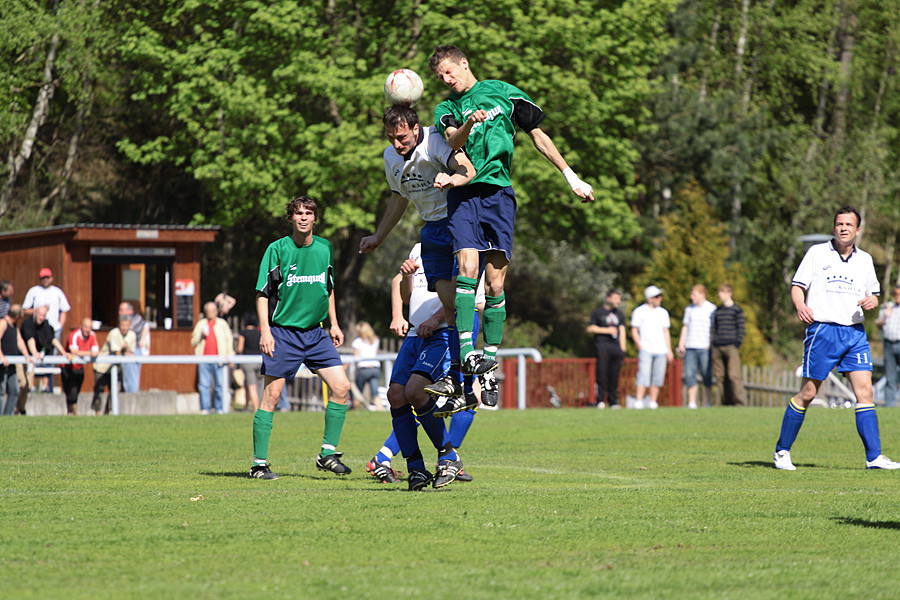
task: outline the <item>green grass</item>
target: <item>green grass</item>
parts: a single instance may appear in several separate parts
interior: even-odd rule
[[[246,478],[251,447],[251,417],[245,413],[221,417],[9,418],[0,420],[0,595],[5,598],[654,598],[894,598],[898,591],[890,573],[900,557],[900,472],[866,471],[852,411],[812,408],[793,452],[796,473],[770,468],[782,409],[733,409],[632,411],[560,410],[503,411],[479,415],[461,452],[475,482],[409,494],[403,485],[383,485],[366,476],[364,466],[390,430],[386,413],[349,413],[340,447],[355,473],[344,479],[316,471],[313,461],[322,434],[322,413],[277,414],[269,455],[280,481],[262,481]],[[900,457],[900,411],[879,410],[886,455]]]

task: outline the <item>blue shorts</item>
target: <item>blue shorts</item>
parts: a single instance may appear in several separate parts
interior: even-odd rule
[[[508,260],[512,258],[514,224],[517,206],[514,192],[512,186],[503,188],[489,184],[477,183],[450,189],[447,196],[448,210],[454,253],[462,249],[475,249],[480,251],[495,250],[504,252]]]
[[[705,387],[712,387],[713,383],[710,365],[710,349],[686,348],[683,360],[683,382],[689,387],[697,385],[697,375],[700,374]]]
[[[433,382],[443,376],[450,368],[450,357],[448,343],[449,328],[443,328],[436,331],[429,338],[422,338],[411,336],[404,339],[393,366],[390,382],[405,386],[413,373],[419,374]],[[480,327],[480,314],[476,310],[473,321],[473,339],[477,339]]]
[[[311,370],[343,365],[342,361],[328,333],[321,327],[308,330],[303,330],[272,325],[271,330],[275,345],[272,359],[263,354],[261,374],[276,378],[293,378],[302,363]]]
[[[449,217],[437,221],[427,222],[423,227],[420,235],[422,263],[428,283],[427,288],[430,292],[435,292],[435,282],[442,280],[452,281],[457,273],[456,259],[453,249],[452,239],[449,228]]]
[[[450,359],[448,341],[448,328],[443,328],[436,331],[430,336],[426,338],[411,336],[405,338],[400,348],[391,373],[390,382],[405,386],[413,373],[420,374],[434,382],[446,373],[450,365]]]
[[[859,371],[872,371],[870,348],[863,325],[859,324],[848,326],[816,322],[807,327],[804,343],[804,352],[802,370],[803,377],[822,382],[836,366],[839,373]]]

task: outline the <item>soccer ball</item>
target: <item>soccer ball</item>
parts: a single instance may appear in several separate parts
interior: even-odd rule
[[[415,106],[421,98],[423,93],[423,83],[418,74],[409,69],[399,69],[392,72],[387,78],[384,85],[384,92],[387,99],[393,104],[407,104],[410,106]]]

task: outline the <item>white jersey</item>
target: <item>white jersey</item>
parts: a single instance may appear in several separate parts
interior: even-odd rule
[[[864,322],[864,313],[858,302],[867,296],[880,293],[880,287],[871,256],[867,253],[855,247],[846,261],[841,257],[831,241],[811,246],[802,260],[792,280],[792,284],[804,288],[806,292],[806,304],[812,310],[814,321],[842,325],[853,325]]]
[[[685,308],[683,319],[683,323],[687,331],[684,344],[685,348],[696,349],[706,349],[710,348],[710,335],[712,314],[716,311],[716,306],[708,300],[704,300],[702,304],[698,305],[692,304]]]
[[[421,243],[416,243],[410,252],[409,257],[420,265],[414,276],[414,281],[409,303],[409,329],[406,337],[416,337],[416,330],[420,324],[429,319],[442,306],[437,293],[427,290],[427,279],[421,259]],[[476,306],[484,303],[485,299],[484,279],[482,275],[476,293]],[[446,318],[435,329],[447,327]]]
[[[49,306],[46,319],[57,333],[62,327],[60,320],[60,313],[71,311],[71,307],[64,292],[59,287],[52,285],[46,288],[40,285],[35,285],[27,291],[25,298],[22,304],[22,309],[35,309],[41,306]]]
[[[424,220],[428,222],[437,221],[447,217],[447,192],[434,187],[435,177],[442,172],[450,172],[449,161],[455,152],[433,126],[420,127],[420,141],[409,155],[405,157],[397,153],[393,146],[388,146],[383,153],[386,178],[391,191],[412,202]]]
[[[670,327],[670,319],[668,311],[661,307],[653,307],[645,303],[634,309],[631,316],[631,326],[638,328],[641,345],[641,349],[652,354],[667,354],[669,350],[666,340]]]

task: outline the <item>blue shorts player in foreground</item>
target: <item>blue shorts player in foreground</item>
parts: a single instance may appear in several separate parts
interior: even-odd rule
[[[336,348],[343,343],[344,336],[338,324],[333,287],[333,254],[330,242],[312,234],[317,215],[317,203],[309,197],[299,196],[286,205],[286,217],[292,227],[292,234],[272,243],[267,249],[261,262],[257,285],[257,313],[260,325],[260,349],[263,355],[262,373],[265,377],[265,387],[253,424],[254,457],[249,476],[262,479],[278,479],[269,467],[267,459],[273,418],[286,378],[292,377],[302,364],[317,372],[330,391],[329,401],[325,411],[325,430],[320,452],[316,460],[316,468],[342,475],[352,472],[340,460],[336,451],[346,414],[350,384]],[[330,329],[327,334],[321,324],[328,317]]]
[[[812,246],[807,252],[793,277],[791,297],[800,320],[807,324],[802,370],[803,377],[800,391],[791,399],[786,410],[774,455],[774,465],[776,469],[795,470],[789,453],[802,425],[806,410],[816,395],[823,381],[835,367],[849,379],[857,400],[856,424],[866,452],[866,467],[870,469],[900,469],[900,464],[890,460],[882,454],[878,422],[873,399],[871,354],[863,324],[865,311],[877,307],[880,288],[870,255],[854,246],[860,232],[861,216],[855,208],[844,206],[838,210],[834,219],[833,240]]]

